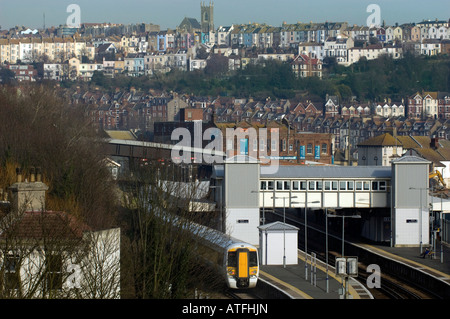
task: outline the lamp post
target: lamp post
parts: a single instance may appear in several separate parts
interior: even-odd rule
[[[345,234],[344,236],[345,229],[344,224],[345,226],[345,218],[361,218],[361,216],[359,215],[351,215],[347,216],[343,215],[328,215],[327,213],[327,217],[342,217],[342,257],[344,257],[344,246],[345,238],[344,240]],[[344,278],[343,276],[342,282],[342,286],[343,290],[345,287]]]
[[[411,187],[408,189],[413,190],[418,190],[420,191],[420,195],[419,214],[419,227],[420,245],[420,254],[422,254],[422,243],[423,245],[422,230],[423,227],[422,222],[422,213],[423,215],[422,208],[422,190],[427,190],[431,189],[427,187],[421,188]]]
[[[320,201],[314,201],[310,202],[304,201],[306,202],[291,202],[294,203],[301,203],[305,204],[305,211],[304,216],[305,222],[304,220],[305,228],[305,278],[307,281],[308,277],[307,262],[308,257],[307,252],[307,209],[308,203],[320,203]]]
[[[347,216],[343,215],[328,215],[327,213],[327,217],[333,217],[331,218],[338,217],[342,217],[342,253],[341,253],[343,258],[344,256],[344,251],[345,233],[345,218],[361,218],[361,216],[359,215],[351,215]]]
[[[286,249],[285,227],[286,223],[285,222],[285,216],[286,218],[285,210],[286,206],[285,202],[286,198],[285,196],[281,197],[276,197],[270,197],[273,199],[283,199],[283,266],[285,269],[286,265],[286,258],[285,247]],[[296,196],[292,196],[291,198],[297,198]]]
[[[286,246],[286,243],[285,238],[286,240],[285,233],[285,206],[286,208],[285,201],[286,197],[282,196],[284,197],[270,197],[273,199],[283,199],[283,266],[285,269],[286,265],[286,254],[285,250]]]

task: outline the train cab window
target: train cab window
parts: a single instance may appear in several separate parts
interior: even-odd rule
[[[302,190],[306,190],[307,186],[307,185],[306,181],[301,181],[300,184],[300,189]]]
[[[340,181],[339,184],[339,190],[346,190],[346,181]]]
[[[260,189],[262,190],[266,190],[267,188],[267,182],[265,181],[261,181]]]
[[[331,182],[329,181],[325,181],[324,184],[324,190],[330,190],[331,188]]]
[[[338,188],[338,182],[336,181],[332,181],[332,190],[337,190]]]
[[[283,188],[283,182],[281,181],[276,181],[276,190],[282,190]]]
[[[349,190],[353,190],[354,188],[354,182],[352,181],[348,181],[347,185],[347,189]]]
[[[362,190],[362,182],[361,181],[357,181],[356,184],[356,190]]]
[[[258,262],[257,253],[256,251],[250,251],[249,254],[249,267],[254,267],[258,266]]]
[[[274,182],[272,181],[268,181],[268,185],[267,183],[268,188],[266,189],[270,190],[273,190],[274,188]]]
[[[315,190],[315,181],[309,181],[308,185],[308,189],[311,190]]]
[[[370,190],[370,183],[368,181],[364,181],[363,185],[363,189],[366,190]]]
[[[323,182],[321,181],[317,181],[316,184],[316,190],[322,190],[323,184]]]
[[[290,181],[284,181],[284,190],[290,190]]]
[[[377,191],[378,189],[378,182],[374,181],[372,183],[372,190]]]
[[[232,251],[228,252],[228,266],[231,267],[236,267],[237,265],[237,259],[236,255],[237,256],[235,251]]]
[[[299,190],[299,181],[293,181],[292,184],[292,190]]]

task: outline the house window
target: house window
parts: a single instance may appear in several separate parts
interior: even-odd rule
[[[277,142],[274,138],[271,142],[271,149],[272,151],[276,151],[277,149]]]
[[[266,190],[267,188],[267,182],[265,181],[261,181],[260,189],[262,190]]]
[[[308,185],[308,189],[311,190],[315,190],[315,181],[309,181]]]
[[[13,290],[21,288],[20,287],[20,276],[19,257],[14,255],[7,255],[5,259],[4,270],[4,285],[5,289],[9,290]]]
[[[59,254],[53,254],[49,253],[51,254],[47,254],[45,262],[46,270],[46,274],[45,281],[47,290],[57,290],[62,289],[63,276],[62,271],[62,256]]]
[[[312,144],[310,143],[308,144],[307,145],[307,152],[308,154],[312,154]]]
[[[268,181],[268,190],[273,190],[274,188],[274,182],[272,181]]]
[[[329,181],[325,181],[324,184],[324,190],[330,190],[331,188],[331,182]]]
[[[322,154],[326,154],[328,153],[327,150],[327,146],[329,146],[325,143],[323,143],[321,148],[321,152]]]
[[[300,189],[302,190],[306,190],[306,185],[307,185],[306,181],[301,181],[300,184]]]
[[[293,181],[292,184],[292,190],[299,190],[299,181]]]
[[[284,190],[290,190],[290,181],[284,181]]]

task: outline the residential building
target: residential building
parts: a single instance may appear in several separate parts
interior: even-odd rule
[[[322,61],[317,58],[311,58],[310,56],[303,54],[299,54],[291,63],[292,68],[294,73],[297,77],[309,77],[314,76],[322,78]]]

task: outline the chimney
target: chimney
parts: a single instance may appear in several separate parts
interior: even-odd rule
[[[40,170],[38,170],[37,179],[36,181],[35,170],[34,168],[30,170],[30,182],[26,181],[23,181],[22,171],[21,167],[16,169],[17,177],[17,181],[12,185],[8,188],[11,192],[11,207],[13,212],[18,213],[25,211],[41,211],[45,210],[45,201],[46,191],[48,190],[48,186],[41,181],[41,175]]]

